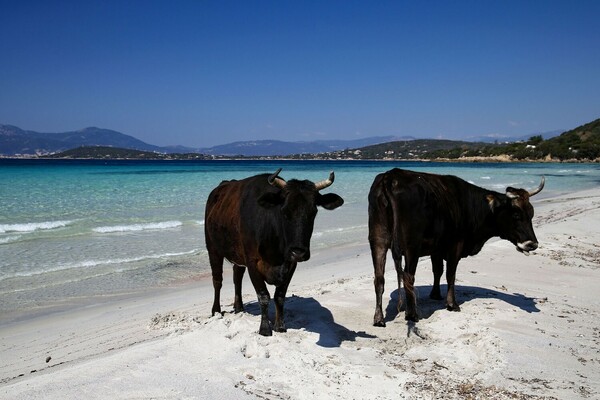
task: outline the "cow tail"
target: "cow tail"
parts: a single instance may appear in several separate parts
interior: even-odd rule
[[[400,241],[401,230],[397,215],[396,210],[394,210],[394,221],[393,225],[392,244],[392,250],[393,254],[397,254],[400,258],[402,254],[402,250],[401,246]]]
[[[393,195],[394,191],[393,185],[398,185],[397,180],[390,180],[388,177],[386,184],[384,185],[385,189],[385,195],[388,206],[388,221],[392,221],[391,232],[391,247],[392,253],[401,256],[402,252],[401,243],[401,228],[400,213],[398,209],[398,201],[394,201]]]

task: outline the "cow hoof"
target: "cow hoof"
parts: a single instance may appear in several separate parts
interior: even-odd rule
[[[212,316],[215,316],[217,314],[223,315],[222,311],[221,311],[220,307],[218,308],[213,308],[212,311]]]
[[[237,313],[235,314],[242,312],[244,312],[244,307],[242,306],[238,307],[234,307],[234,313]]]
[[[458,304],[454,304],[452,305],[447,305],[446,307],[448,311],[460,312],[460,308]]]
[[[272,336],[272,329],[270,327],[267,329],[261,327],[260,331],[259,329],[259,334],[262,336]]]
[[[373,326],[380,327],[386,327],[386,323],[382,320],[375,320],[373,324]]]
[[[272,336],[272,326],[270,322],[267,318],[262,318],[261,321],[259,329],[259,334],[263,336]]]
[[[273,330],[276,332],[281,332],[279,333],[287,332],[287,331],[284,320],[282,319],[278,319],[276,318],[275,322],[273,325]]]

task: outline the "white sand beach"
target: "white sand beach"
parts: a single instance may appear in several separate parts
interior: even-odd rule
[[[0,328],[0,397],[6,399],[457,399],[467,398],[492,399],[537,398],[578,399],[600,398],[600,216],[600,188],[533,202],[536,212],[534,223],[540,247],[528,257],[520,253],[507,241],[491,240],[477,256],[461,260],[457,270],[457,294],[462,312],[446,312],[443,302],[428,299],[432,277],[429,259],[420,260],[416,281],[421,321],[409,324],[395,311],[398,294],[394,268],[388,256],[385,299],[387,328],[372,327],[375,300],[371,259],[367,241],[355,247],[317,252],[306,265],[300,264],[290,285],[286,307],[287,333],[276,333],[269,338],[257,334],[260,316],[250,278],[244,280],[245,313],[233,315],[233,286],[230,267],[222,292],[224,316],[210,317],[212,285],[209,279],[189,283],[184,288],[158,290],[145,296],[108,299],[70,311],[58,312],[3,324]]]

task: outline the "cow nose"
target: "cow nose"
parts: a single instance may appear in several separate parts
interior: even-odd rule
[[[290,254],[292,261],[300,262],[301,261],[307,261],[310,257],[310,251],[307,249],[296,247],[290,249]]]
[[[517,245],[519,250],[522,251],[528,252],[531,251],[536,250],[538,246],[538,243],[533,241],[525,241],[527,242],[518,243]]]

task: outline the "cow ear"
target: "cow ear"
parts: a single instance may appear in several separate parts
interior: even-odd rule
[[[278,191],[277,193],[271,192],[267,192],[260,196],[258,200],[258,204],[263,207],[268,208],[274,207],[283,203],[283,199],[280,195]]]
[[[487,200],[491,211],[494,212],[496,207],[497,208],[500,204],[500,201],[492,194],[490,194],[486,196],[486,198]]]
[[[320,195],[317,199],[317,205],[322,207],[328,210],[332,210],[342,205],[344,201],[339,195],[332,193],[326,193],[328,194]]]

